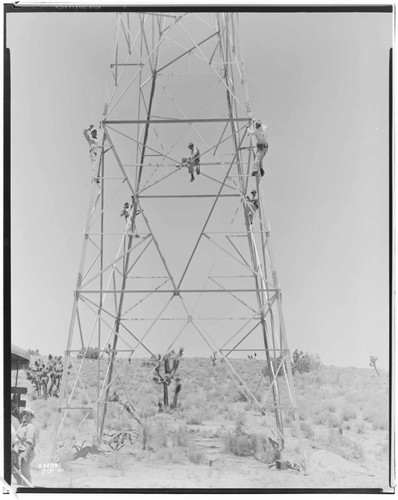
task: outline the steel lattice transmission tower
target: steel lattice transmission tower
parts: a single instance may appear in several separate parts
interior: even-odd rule
[[[260,415],[274,413],[276,424],[275,434],[281,451],[285,446],[283,414],[285,410],[294,414],[301,451],[304,456],[282,309],[282,298],[270,245],[270,229],[264,205],[264,180],[251,176],[255,150],[247,131],[252,115],[239,39],[238,17],[236,13],[149,13],[117,13],[115,46],[108,91],[101,124],[99,154],[93,158],[91,192],[66,351],[64,375],[58,412],[57,438],[73,436],[90,420],[95,419],[98,441],[107,426],[111,392],[116,384],[131,409],[136,407],[141,384],[133,394],[126,389],[126,376],[120,364],[124,356],[127,369],[134,360],[162,352],[164,356],[178,343],[186,348],[187,354],[195,355],[201,342],[212,356],[215,352],[236,384]],[[246,380],[239,370],[239,359],[253,352],[259,353],[263,368],[257,380]],[[181,156],[189,156],[187,145],[192,141],[201,151],[201,171],[191,183],[187,168],[181,166]],[[255,186],[261,203],[250,225],[251,210],[246,197]],[[89,347],[101,352],[97,362],[77,356],[78,352]],[[132,213],[125,219],[119,215],[124,203],[133,199]],[[91,362],[90,374],[97,382],[89,384],[83,366]],[[68,415],[74,415],[73,424],[66,425]]]

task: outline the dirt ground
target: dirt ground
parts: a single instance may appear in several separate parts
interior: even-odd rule
[[[257,489],[282,488],[388,488],[388,473],[386,460],[374,458],[370,465],[351,462],[329,451],[318,449],[307,449],[308,457],[306,474],[292,470],[280,471],[252,457],[240,457],[225,453],[222,441],[215,436],[203,437],[203,427],[193,430],[196,446],[201,450],[201,460],[199,464],[191,463],[183,452],[176,454],[174,450],[165,449],[163,455],[155,454],[142,449],[141,443],[129,444],[118,451],[110,451],[103,454],[88,454],[86,458],[79,458],[64,464],[63,471],[57,464],[52,468],[43,466],[51,461],[47,453],[37,453],[32,468],[32,480],[35,487],[64,488],[130,488],[187,488],[191,489],[218,488],[236,489],[241,488],[253,488]]]

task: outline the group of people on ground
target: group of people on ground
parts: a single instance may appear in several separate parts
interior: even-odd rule
[[[12,412],[11,423],[11,442],[12,472],[14,477],[19,485],[28,487],[32,487],[32,483],[30,467],[35,455],[35,448],[38,436],[38,431],[32,420],[35,414],[32,408],[27,407],[19,414],[18,410],[14,407]]]
[[[265,173],[263,166],[263,160],[268,151],[267,126],[263,125],[260,120],[256,120],[252,125],[247,128],[248,135],[253,135],[257,139],[255,161],[254,159],[252,176],[258,176],[263,177]],[[200,159],[201,155],[198,147],[192,141],[187,145],[191,152],[190,157],[183,157],[181,161],[181,167],[187,167],[190,175],[190,183],[195,180],[195,173],[200,176]],[[98,131],[93,124],[89,128],[84,130],[83,133],[90,146],[90,158],[93,165],[95,164],[100,147],[98,143],[99,140]],[[132,235],[135,237],[140,237],[135,232],[135,222],[133,228],[134,200],[134,195],[130,206],[126,201],[120,215],[125,217],[127,225],[126,231],[128,235]],[[249,208],[249,221],[252,225],[254,215],[259,207],[259,200],[257,195],[257,191],[253,189],[251,192],[251,197],[247,196],[246,201]],[[134,213],[137,215],[142,211],[138,210]]]

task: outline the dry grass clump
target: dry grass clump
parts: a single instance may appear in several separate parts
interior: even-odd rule
[[[195,447],[189,447],[187,450],[188,458],[190,462],[196,465],[199,465],[204,462],[205,458],[205,456],[203,452],[199,449]]]
[[[356,419],[358,415],[358,411],[353,405],[349,404],[349,405],[344,406],[342,410],[341,409],[341,414],[342,418],[344,421],[348,421]]]
[[[186,426],[175,426],[171,421],[155,419],[148,419],[143,423],[141,437],[144,450],[155,452],[156,458],[167,462],[178,463],[182,463],[188,461],[197,464],[202,462],[204,457],[202,452],[196,446]]]
[[[271,443],[267,436],[257,433],[250,434],[243,431],[241,426],[237,425],[235,429],[224,434],[222,437],[223,444],[226,452],[235,455],[245,457],[252,456],[266,463],[273,463],[277,458],[278,460],[280,454]]]
[[[191,425],[202,425],[204,420],[206,416],[205,411],[200,409],[194,409],[187,412],[186,412],[185,416],[185,420],[186,424]]]
[[[362,444],[347,437],[340,433],[334,429],[330,429],[329,433],[328,442],[328,450],[329,450],[339,455],[347,460],[364,460],[364,453]]]
[[[370,422],[374,430],[387,430],[389,427],[389,415],[387,402],[383,399],[379,397],[380,401],[375,402],[373,401],[368,403],[365,407],[363,413],[365,420]]]
[[[301,425],[301,429],[305,438],[312,440],[314,440],[315,436],[315,433],[311,423],[307,422],[302,422]]]
[[[334,413],[330,412],[329,414],[328,412],[326,419],[326,425],[327,423],[328,427],[337,428],[341,426],[342,422],[341,416],[336,413]]]

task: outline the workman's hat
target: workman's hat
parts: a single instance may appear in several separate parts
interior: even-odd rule
[[[188,148],[194,147],[194,145],[191,141],[188,145]]]
[[[23,409],[22,414],[27,413],[28,413],[33,417],[35,417],[35,414],[33,409],[29,407],[25,407],[27,408]]]
[[[259,120],[258,119],[255,123],[256,128],[259,128],[262,124],[263,123]]]
[[[124,207],[128,207],[129,205],[128,201],[127,203],[126,201],[124,204]]]

